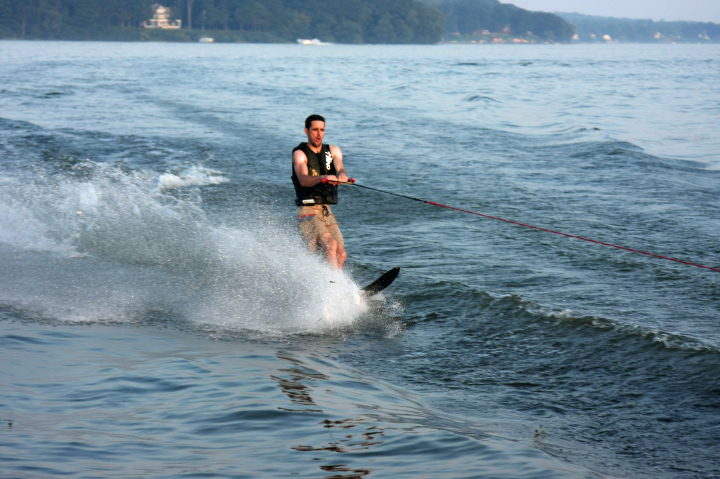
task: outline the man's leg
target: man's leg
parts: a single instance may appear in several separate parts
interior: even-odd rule
[[[321,236],[320,240],[328,262],[330,265],[340,269],[344,266],[347,256],[343,243],[335,239],[330,233],[326,232]]]

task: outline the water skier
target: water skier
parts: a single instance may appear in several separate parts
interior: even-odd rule
[[[292,179],[296,194],[296,203],[300,208],[297,215],[299,229],[310,250],[315,251],[321,248],[331,266],[343,268],[347,256],[344,246],[344,240],[330,206],[338,201],[338,184],[348,181],[348,176],[344,168],[342,150],[337,146],[323,143],[325,132],[325,120],[322,116],[313,114],[306,118],[304,131],[308,141],[301,143],[292,150]]]

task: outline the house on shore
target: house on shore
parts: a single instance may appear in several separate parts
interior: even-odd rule
[[[182,20],[179,19],[175,20],[170,20],[170,10],[162,5],[156,4],[154,14],[152,18],[142,24],[144,28],[153,29],[181,29]]]

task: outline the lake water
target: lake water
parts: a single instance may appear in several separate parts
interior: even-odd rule
[[[26,42],[2,41],[0,51],[0,478],[281,478],[720,478],[720,272],[720,215],[720,45],[342,46]],[[304,248],[295,230],[289,151],[303,139],[303,119],[312,112],[327,116],[327,141],[342,146],[347,169],[360,185],[693,263],[680,263],[351,186],[343,187],[336,209],[350,254],[346,272],[333,271]],[[357,289],[394,265],[402,267],[400,278],[381,296],[364,301]]]

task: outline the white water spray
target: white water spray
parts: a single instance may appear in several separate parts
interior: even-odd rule
[[[219,184],[220,172],[198,174],[198,169],[172,177],[135,171],[128,173],[114,167],[85,162],[81,176],[66,175],[49,180],[12,178],[0,184],[0,263],[15,272],[14,278],[0,279],[0,302],[37,310],[57,319],[92,321],[136,321],[151,314],[225,328],[283,334],[287,332],[316,332],[349,325],[368,309],[356,284],[343,272],[329,268],[324,261],[308,252],[293,229],[265,212],[245,228],[215,224],[206,216],[197,193],[171,194],[170,188],[188,185]]]

